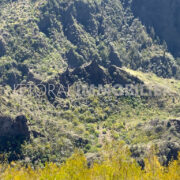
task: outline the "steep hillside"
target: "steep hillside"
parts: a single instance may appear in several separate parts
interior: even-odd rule
[[[19,63],[27,64],[29,68],[31,68],[34,73],[38,74],[45,79],[50,76],[64,70],[68,66],[72,68],[83,64],[88,61],[95,60],[102,65],[113,64],[119,66],[126,66],[135,69],[139,69],[143,71],[151,71],[162,77],[171,77],[177,75],[177,67],[173,57],[166,50],[163,46],[151,38],[147,33],[145,28],[138,19],[134,18],[130,8],[130,4],[124,3],[118,0],[108,1],[88,1],[82,0],[70,1],[52,0],[46,1],[38,0],[34,1],[28,0],[18,0],[13,2],[7,1],[1,5],[0,16],[0,55],[1,59],[10,59]]]
[[[96,157],[99,151],[106,141],[119,140],[125,141],[131,148],[133,156],[137,158],[139,162],[144,158],[147,147],[151,144],[156,144],[163,147],[160,152],[161,161],[165,164],[173,157],[177,157],[177,152],[180,148],[179,135],[179,109],[180,99],[179,95],[180,83],[178,80],[170,79],[163,79],[152,74],[148,74],[124,68],[120,68],[113,65],[108,68],[101,67],[95,62],[84,65],[73,70],[68,70],[47,81],[39,83],[38,79],[23,81],[24,85],[17,87],[14,91],[7,85],[2,88],[0,100],[1,104],[1,113],[0,118],[2,122],[13,119],[20,115],[24,115],[27,119],[27,123],[19,126],[23,127],[28,125],[28,131],[19,137],[16,136],[16,125],[13,130],[10,124],[0,128],[3,133],[7,128],[15,134],[5,133],[0,137],[2,138],[0,152],[4,154],[10,161],[20,159],[25,163],[39,164],[47,161],[62,162],[65,158],[69,157],[75,148],[81,148],[88,155],[90,153],[92,157]],[[140,93],[135,94],[137,86]],[[49,85],[54,85],[53,92]],[[141,85],[143,88],[143,94],[138,94],[141,93]],[[155,120],[157,127],[152,125]],[[129,90],[129,84],[134,85]],[[171,125],[167,127],[168,120]],[[166,150],[170,145],[170,151]],[[172,124],[177,121],[177,125]],[[44,91],[44,87],[48,88]],[[168,159],[164,159],[167,155]],[[143,153],[138,154],[139,151]]]
[[[133,0],[132,8],[135,15],[140,18],[144,24],[148,27],[153,27],[155,31],[155,34],[159,36],[163,42],[164,39],[167,42],[168,48],[176,57],[180,57],[180,42],[179,38],[180,34],[180,10],[179,12],[180,5],[180,1],[176,0],[147,0],[149,1],[143,0]]]
[[[173,158],[177,158],[177,153],[180,149],[179,131],[180,103],[180,93],[179,66],[175,59],[164,44],[158,40],[157,35],[166,40],[165,34],[148,34],[146,28],[134,15],[140,2],[119,0],[36,0],[0,0],[0,124],[0,155],[0,161],[9,160],[19,160],[24,163],[36,165],[41,165],[48,161],[60,163],[70,156],[75,149],[79,148],[91,159],[97,159],[99,152],[106,143],[113,141],[124,141],[132,151],[132,156],[136,158],[141,165],[143,165],[143,158],[149,150],[149,146],[155,145],[160,149],[158,155],[165,166]],[[170,42],[169,49],[173,54],[179,48],[173,48]],[[174,30],[168,30],[175,36]],[[172,42],[177,42],[171,38]]]

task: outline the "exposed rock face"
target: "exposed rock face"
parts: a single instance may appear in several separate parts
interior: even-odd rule
[[[22,116],[18,116],[14,119],[10,118],[12,117],[4,116],[0,116],[0,137],[13,137],[11,136],[15,137],[16,136],[29,137],[29,128],[28,130],[27,120],[25,116],[21,115]]]
[[[77,75],[80,78],[84,78],[86,82],[89,82],[87,83],[97,85],[100,84],[105,84],[110,83],[110,78],[104,69],[101,66],[100,67],[96,61],[92,61],[90,64],[84,67],[78,68],[74,70],[73,75]]]
[[[68,91],[68,88],[74,84],[74,83],[79,81],[84,82],[90,85],[96,85],[94,86],[109,84],[115,85],[116,84],[120,85],[133,84],[144,84],[141,80],[136,77],[131,75],[121,68],[118,67],[114,65],[112,65],[107,68],[101,66],[95,61],[93,61],[87,65],[84,65],[73,70],[72,71],[68,69],[63,73],[45,83],[46,89],[48,93],[47,95],[49,100],[54,99],[56,94],[58,94],[58,97],[65,98],[66,96],[66,91]],[[50,89],[52,89],[49,85],[53,85],[53,93],[51,93]]]
[[[151,26],[154,27],[156,33],[161,39],[166,41],[168,45],[170,51],[176,56],[180,56],[180,10],[179,12],[180,6],[180,1],[178,0],[133,0],[132,7],[133,10],[135,15],[139,17],[142,21],[143,23],[147,25],[147,27]]]
[[[90,84],[98,85],[100,84],[104,85],[105,84],[111,84],[118,83],[123,85],[131,83],[142,83],[142,84],[144,83],[137,78],[127,73],[127,72],[120,68],[114,65],[112,65],[107,68],[105,68],[99,65],[96,61],[92,61],[91,63],[85,66],[82,66],[78,68],[76,68],[71,72],[69,71],[64,73],[60,75],[60,81],[63,85],[67,85],[67,83],[70,85],[72,85],[76,80],[81,79]]]

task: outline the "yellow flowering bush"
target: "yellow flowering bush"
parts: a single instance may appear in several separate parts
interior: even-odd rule
[[[132,157],[131,159],[129,149],[122,144],[115,148],[114,149],[113,144],[104,149],[101,153],[102,159],[101,161],[95,162],[92,165],[88,166],[87,160],[85,156],[82,152],[77,151],[65,162],[59,166],[53,163],[46,163],[44,168],[38,168],[34,169],[29,166],[27,167],[23,167],[20,165],[13,162],[9,165],[0,165],[0,179],[5,180],[122,180],[180,180],[180,155],[179,159],[171,162],[168,167],[165,167],[160,164],[156,156],[153,155],[153,154],[144,160],[145,164],[145,168],[143,170]]]

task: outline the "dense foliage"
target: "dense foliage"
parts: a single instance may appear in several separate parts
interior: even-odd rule
[[[61,165],[51,163],[47,163],[44,168],[38,168],[34,169],[30,167],[22,167],[19,163],[19,165],[14,162],[7,166],[2,164],[0,167],[1,173],[0,178],[6,180],[19,180],[17,179],[26,180],[55,180],[53,179],[62,180],[85,180],[83,179],[92,180],[97,179],[102,180],[106,179],[107,180],[122,180],[120,179],[128,180],[130,179],[137,180],[141,179],[146,180],[154,179],[163,180],[178,180],[180,177],[180,164],[180,160],[173,161],[166,167],[161,166],[158,161],[157,157],[151,154],[145,160],[145,168],[140,167],[135,160],[131,158],[128,149],[121,144],[114,148],[114,143],[113,146],[107,146],[103,152],[103,159],[99,162],[88,165],[86,157],[81,153],[77,152],[70,158],[65,162]]]
[[[177,76],[178,68],[173,57],[168,51],[166,46],[156,38],[155,34],[148,34],[146,29],[139,20],[135,18],[131,10],[131,5],[130,1],[109,0],[105,1],[97,0],[88,1],[84,0],[75,0],[70,1],[64,0],[50,0],[46,1],[40,0],[33,1],[29,0],[19,0],[15,1],[9,1],[1,5],[0,16],[0,50],[1,48],[0,56],[4,59],[9,59],[9,56],[14,61],[25,64],[37,74],[41,75],[41,78],[45,79],[52,75],[64,70],[67,66],[72,67],[76,67],[84,63],[95,59],[101,64],[106,65],[110,63],[120,66],[127,66],[134,69],[139,69],[143,71],[150,71],[164,77]]]
[[[123,176],[152,177],[154,172],[160,178],[171,176],[178,179],[178,161],[171,162],[172,158],[176,160],[180,149],[180,109],[180,81],[178,80],[180,60],[175,58],[168,50],[166,43],[159,40],[153,28],[145,27],[138,18],[135,18],[131,8],[131,1],[120,0],[12,0],[0,0],[0,122],[8,122],[13,123],[11,127],[15,129],[13,124],[19,115],[23,115],[27,121],[25,125],[29,128],[28,137],[0,137],[0,163],[6,161],[11,162],[17,160],[17,166],[13,164],[8,167],[1,165],[2,175],[10,179],[17,175],[17,178],[48,178],[53,179],[53,176],[68,178],[71,171],[76,173],[72,174],[73,178],[84,176],[97,179],[106,177],[112,180],[113,175],[117,179]],[[76,148],[81,149],[86,156],[90,156],[91,161],[97,160],[104,144],[113,140],[123,140],[129,147],[133,157],[142,165],[143,159],[147,156],[148,148],[151,144],[155,144],[159,150],[157,155],[161,164],[155,161],[158,168],[153,170],[150,161],[145,170],[141,170],[135,161],[130,158],[129,153],[123,152],[117,152],[103,161],[88,167],[84,155],[76,153],[72,158],[68,159],[73,153]],[[143,84],[148,91],[154,88],[160,91],[162,96],[154,97],[125,95],[117,96],[112,93],[108,94],[98,93],[97,86],[100,81],[105,88],[113,90],[112,86],[116,83],[124,84],[129,83],[136,84],[137,82]],[[57,85],[60,82],[64,89],[68,87],[69,93],[63,90],[64,96],[56,97],[51,99],[48,94],[38,96],[39,88],[38,83]],[[83,96],[74,91],[77,84],[84,86],[95,85],[92,90],[96,93]],[[45,169],[34,169],[18,166],[19,161],[24,165],[41,166],[47,163]],[[14,92],[14,86],[20,83],[32,85],[32,90],[27,86],[17,88]],[[166,165],[170,162],[169,169],[161,166]],[[128,158],[128,162],[120,161]],[[67,162],[58,167],[61,162]],[[125,170],[128,174],[120,172]]]

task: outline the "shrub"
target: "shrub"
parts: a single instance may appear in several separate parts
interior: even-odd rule
[[[88,167],[88,163],[86,158],[83,153],[78,151],[74,153],[74,155],[65,162],[59,166],[59,165],[51,163],[46,163],[45,168],[40,168],[34,169],[29,166],[24,168],[21,164],[13,162],[9,165],[0,165],[0,169],[1,173],[0,175],[0,179],[9,180],[21,179],[22,180],[51,180],[55,179],[60,180],[85,180],[83,179],[92,180],[97,179],[101,180],[106,179],[118,180],[125,179],[143,179],[148,180],[152,179],[165,180],[176,180],[180,179],[180,169],[179,162],[180,164],[180,159],[175,161],[171,162],[168,167],[163,167],[159,162],[156,156],[154,156],[152,152],[144,161],[145,165],[144,169],[141,168],[135,160],[130,157],[130,152],[126,146],[122,143],[114,143],[111,145],[107,145],[104,147],[104,151],[102,151],[101,156],[104,157],[102,161],[95,163]]]

